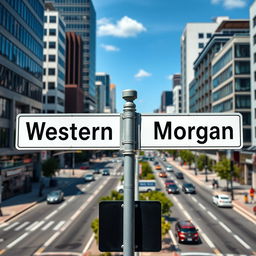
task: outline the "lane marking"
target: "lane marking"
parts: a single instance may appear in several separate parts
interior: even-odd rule
[[[94,233],[93,233],[90,238],[83,250],[82,252],[83,254],[87,252],[87,251],[90,247],[94,239]]]
[[[210,248],[215,249],[217,248],[215,246],[212,242],[204,232],[201,232],[201,234],[203,238],[206,242]]]
[[[3,231],[7,231],[16,226],[20,224],[19,222],[16,222],[12,224],[4,229],[3,230]]]
[[[55,210],[52,212],[52,213],[45,217],[45,220],[48,220],[49,219],[59,211]]]
[[[20,230],[24,227],[28,225],[28,224],[31,222],[27,221],[25,222],[18,227],[14,229],[16,230],[14,231],[19,231]]]
[[[238,236],[237,235],[233,235],[237,240],[238,241],[243,245],[246,249],[251,250],[251,247],[246,243]]]
[[[40,222],[38,221],[37,221],[33,223],[25,229],[28,231],[32,229],[30,228],[32,228]]]
[[[44,224],[46,222],[44,221],[40,221],[39,223],[29,230],[33,232],[34,231]]]
[[[232,231],[222,222],[220,221],[218,222],[227,232],[232,233]]]
[[[60,206],[59,206],[58,210],[60,210],[66,206],[67,206],[67,202],[64,203]]]
[[[46,241],[43,246],[45,249],[47,247],[59,236],[60,232],[59,231],[57,232]]]
[[[209,211],[206,212],[215,220],[217,220],[217,217],[214,215]]]
[[[178,248],[178,244],[175,238],[175,236],[174,236],[172,231],[170,230],[169,229],[169,234],[173,243],[174,246]]]
[[[75,199],[75,196],[73,196],[66,201],[70,202]]]
[[[64,225],[65,221],[61,221],[52,229],[55,231],[57,231],[60,227]]]
[[[197,202],[197,199],[195,197],[191,197],[193,201]]]
[[[51,221],[45,225],[42,229],[43,231],[47,230],[50,226],[54,224],[54,221]]]
[[[204,210],[206,210],[206,207],[200,203],[199,202],[199,206]]]
[[[7,246],[8,249],[12,248],[14,246],[22,240],[27,236],[28,236],[29,233],[27,232],[25,233],[18,238],[8,245]]]

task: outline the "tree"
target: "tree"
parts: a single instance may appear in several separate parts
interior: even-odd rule
[[[174,161],[178,155],[178,151],[176,150],[167,150],[167,154],[168,152],[173,158]]]
[[[147,162],[140,162],[140,163],[142,167],[142,173],[140,175],[140,179],[145,179],[147,180],[154,179],[154,175],[151,167],[149,163]]]
[[[193,153],[191,151],[187,150],[181,150],[180,152],[180,156],[183,162],[187,162],[189,166],[190,167],[192,163],[193,163],[195,158]]]
[[[56,158],[50,158],[46,160],[45,160],[42,165],[42,171],[44,176],[46,177],[50,177],[55,176],[55,174],[58,169],[58,160],[57,162]]]
[[[231,161],[229,159],[225,158],[222,159],[222,160],[216,163],[213,167],[214,170],[221,179],[226,179],[227,183],[227,188],[228,190],[228,185],[230,180],[235,177],[239,177],[239,169],[237,165],[234,165],[233,175],[231,172]]]
[[[201,171],[203,170],[208,162],[208,157],[204,154],[200,155],[197,157],[197,164],[196,162],[198,170]]]

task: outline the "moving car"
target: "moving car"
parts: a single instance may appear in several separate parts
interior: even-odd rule
[[[64,193],[60,190],[54,190],[56,191],[52,191],[48,193],[47,198],[46,200],[48,204],[59,203],[63,201],[64,199]]]
[[[84,175],[84,178],[85,182],[90,182],[95,180],[95,178],[93,174],[88,174]]]
[[[165,187],[167,188],[169,185],[174,184],[175,184],[175,181],[170,179],[166,179],[168,180],[165,180]]]
[[[157,170],[161,170],[162,169],[160,165],[156,165],[155,168]]]
[[[184,179],[183,173],[181,172],[176,172],[175,175],[177,179]]]
[[[232,207],[232,201],[230,197],[230,196],[224,194],[220,194],[218,195],[214,195],[213,198],[213,203],[217,205],[219,207]]]
[[[195,186],[191,183],[183,183],[182,187],[182,191],[185,193],[190,193],[191,194],[196,193],[196,191]]]
[[[165,171],[162,171],[159,173],[159,177],[163,178],[167,178],[167,175]]]
[[[102,176],[109,176],[110,174],[110,173],[109,169],[103,169],[102,174]]]
[[[93,174],[100,174],[100,170],[97,168],[95,169],[93,169]]]
[[[172,184],[168,185],[166,189],[168,194],[179,194],[179,189],[177,185],[175,184]]]
[[[173,167],[170,165],[169,165],[166,167],[166,171],[169,172],[173,172]]]
[[[180,220],[182,221],[178,221],[175,226],[175,235],[178,239],[178,241],[179,243],[184,242],[199,243],[200,241],[198,231],[192,223],[191,221],[185,220]]]

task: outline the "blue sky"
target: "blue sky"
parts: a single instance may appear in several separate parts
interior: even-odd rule
[[[154,109],[159,108],[161,95],[162,91],[171,90],[172,83],[168,78],[175,73],[180,73],[180,37],[186,23],[193,22],[210,22],[213,17],[220,16],[228,16],[232,19],[247,19],[249,16],[249,6],[253,0],[152,0],[93,0],[97,15],[97,33],[96,68],[96,72],[106,72],[110,74],[112,83],[116,84],[116,91],[117,111],[122,112],[124,102],[122,99],[122,90],[127,89],[133,89],[138,91],[138,98],[135,102],[139,113],[152,113]]]

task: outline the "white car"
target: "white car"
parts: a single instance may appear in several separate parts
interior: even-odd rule
[[[171,165],[167,165],[166,170],[168,172],[173,172],[173,167]]]
[[[230,196],[223,194],[219,194],[221,195],[214,195],[213,198],[213,203],[217,205],[219,207],[232,207],[232,201],[230,197]]]

